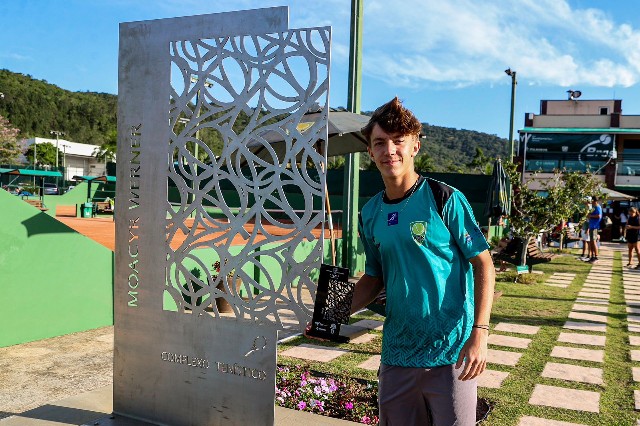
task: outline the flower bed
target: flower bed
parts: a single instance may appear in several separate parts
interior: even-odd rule
[[[378,386],[377,382],[343,376],[335,377],[329,377],[322,373],[310,371],[307,367],[299,365],[293,366],[278,366],[276,374],[276,404],[283,407],[294,409],[375,426],[378,422],[377,394]],[[488,401],[479,397],[476,409],[476,423],[481,423],[486,419],[492,407]]]
[[[343,376],[339,377],[325,377],[322,373],[312,372],[301,365],[295,366],[278,366],[276,377],[276,404],[283,407],[299,410],[361,423],[374,425],[378,423],[377,390],[377,383]]]

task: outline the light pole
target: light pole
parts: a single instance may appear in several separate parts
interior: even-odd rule
[[[64,135],[65,133],[61,131],[55,130],[51,130],[50,133],[51,135],[55,135],[56,139],[56,162],[55,167],[56,165],[56,171],[60,171],[58,170],[59,164],[59,146],[58,148],[59,142],[59,136]],[[59,181],[57,177],[56,178],[56,184],[59,189]]]
[[[514,151],[514,141],[513,137],[514,127],[515,100],[517,80],[516,77],[516,71],[511,70],[511,68],[509,68],[504,72],[512,78],[511,99],[510,122],[509,132],[510,160],[513,163]]]

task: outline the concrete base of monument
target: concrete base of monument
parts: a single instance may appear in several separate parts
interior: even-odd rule
[[[113,386],[108,386],[76,396],[53,402],[31,410],[2,419],[0,419],[0,426],[62,426],[66,425],[101,426],[151,426],[150,424],[116,415],[111,415],[113,404]],[[275,406],[275,426],[299,426],[303,424],[310,424],[316,426],[338,426],[359,425],[357,423],[284,408]]]

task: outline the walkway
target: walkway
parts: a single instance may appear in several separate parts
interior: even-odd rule
[[[599,414],[601,399],[607,385],[608,354],[606,345],[612,319],[612,306],[611,301],[614,251],[626,250],[625,245],[603,245],[599,262],[592,266],[549,353],[535,355],[549,358],[536,381],[527,404],[544,408],[539,416],[525,416],[517,420],[519,426],[575,426],[580,424],[551,420],[553,409],[559,412],[576,411]],[[104,394],[112,379],[111,355],[113,340],[113,328],[109,327],[101,329],[0,349],[0,426],[37,423],[16,422],[25,418],[12,415],[45,405],[59,398],[92,392],[96,395]],[[518,366],[522,356],[531,350],[533,340],[540,334],[540,327],[500,321],[492,327],[489,343],[489,366],[478,382],[482,388],[499,390]],[[624,269],[622,273],[626,316],[620,323],[626,325],[628,333],[625,349],[634,365],[629,373],[635,382],[640,382],[640,270]],[[319,345],[306,342],[279,352],[279,357],[288,357],[326,362],[349,354],[350,350]],[[382,318],[375,318],[343,327],[343,334],[352,336],[351,344],[364,344],[379,337],[383,326]],[[575,275],[567,273],[554,273],[544,282],[547,286],[565,288],[574,283]],[[373,355],[362,361],[357,367],[374,371],[379,367],[380,355]],[[640,391],[634,390],[635,400],[628,402],[640,411]],[[48,381],[40,378],[55,377],[55,386],[47,387]],[[549,385],[550,379],[554,379],[554,385]],[[314,420],[309,424],[320,424]]]

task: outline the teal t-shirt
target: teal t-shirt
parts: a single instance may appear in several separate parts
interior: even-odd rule
[[[382,346],[382,363],[395,366],[428,368],[455,363],[463,345],[470,335],[474,317],[473,271],[468,259],[476,256],[489,247],[473,216],[472,210],[463,194],[454,188],[440,216],[430,186],[423,181],[411,196],[397,203],[385,203],[380,192],[362,207],[359,233],[365,249],[366,259],[365,274],[383,278],[386,291],[386,315]]]

